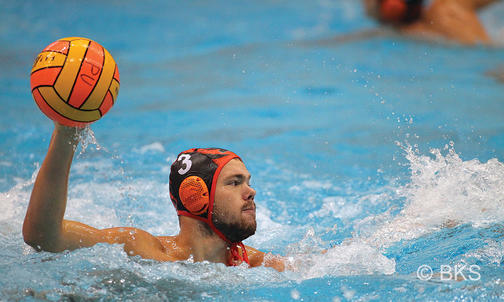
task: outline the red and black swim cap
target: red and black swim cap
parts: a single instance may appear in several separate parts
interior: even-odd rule
[[[248,263],[248,259],[245,248],[241,242],[232,242],[220,231],[215,227],[212,220],[215,192],[218,177],[223,167],[230,161],[236,158],[242,160],[239,156],[232,152],[221,148],[193,148],[180,153],[171,167],[170,177],[170,196],[178,215],[186,216],[194,218],[204,222],[221,238],[231,245],[231,252],[236,261],[236,257]],[[243,259],[237,251],[237,244],[242,247],[243,255]]]
[[[399,24],[407,24],[412,22],[416,20],[420,17],[423,5],[423,0],[379,0],[379,17],[380,21],[384,23]]]

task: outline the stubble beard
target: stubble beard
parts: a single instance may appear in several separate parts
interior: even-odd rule
[[[256,229],[257,225],[255,217],[252,222],[248,222],[242,219],[239,221],[229,221],[230,215],[224,212],[217,209],[212,216],[212,221],[217,230],[218,230],[230,241],[234,243],[238,243],[255,234]]]

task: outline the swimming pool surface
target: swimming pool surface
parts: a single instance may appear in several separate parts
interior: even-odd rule
[[[394,37],[377,37],[342,43],[327,43],[326,39],[371,28],[375,25],[363,15],[358,1],[25,1],[0,1],[0,105],[0,301],[38,300],[225,301],[233,300],[264,301],[428,300],[445,301],[499,300],[503,299],[504,215],[504,85],[487,74],[504,65],[503,47],[464,47],[420,42]],[[128,257],[119,246],[104,245],[56,254],[35,252],[23,242],[21,228],[34,179],[47,149],[53,125],[38,109],[30,95],[29,74],[34,57],[50,42],[67,36],[82,36],[96,40],[109,50],[117,62],[121,76],[121,86],[117,103],[103,119],[92,125],[88,145],[78,151],[72,167],[66,217],[98,227],[135,226],[157,235],[175,235],[178,230],[177,216],[168,197],[169,166],[179,152],[192,147],[225,147],[244,158],[256,189],[258,231],[244,243],[262,250],[289,256],[297,263],[297,271],[280,273],[268,268],[227,267],[211,263],[161,263]],[[504,5],[498,4],[480,14],[494,40],[504,41]]]

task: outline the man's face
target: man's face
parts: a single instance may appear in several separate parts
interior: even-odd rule
[[[255,233],[256,227],[256,212],[254,200],[256,192],[250,186],[250,174],[243,163],[238,159],[233,159],[222,168],[217,181],[212,220],[216,228],[220,231],[232,242],[239,242],[249,237]]]

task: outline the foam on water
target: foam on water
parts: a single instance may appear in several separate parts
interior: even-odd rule
[[[396,195],[405,199],[405,206],[396,217],[391,217],[389,212],[366,218],[369,221],[384,221],[377,225],[373,233],[363,236],[363,240],[371,245],[384,248],[397,241],[413,239],[438,230],[444,227],[453,227],[457,225],[469,223],[475,227],[481,227],[504,220],[504,209],[502,205],[504,201],[504,165],[496,159],[491,159],[485,164],[476,159],[463,161],[455,151],[452,142],[449,146],[445,146],[444,150],[446,154],[444,156],[441,149],[430,149],[430,156],[420,154],[409,145],[403,147],[410,165],[411,175],[411,181],[405,185],[397,188]]]
[[[27,180],[20,181],[7,192],[0,192],[0,203],[2,206],[2,210],[0,213],[0,235],[7,237],[20,232],[20,222],[23,221],[27,203],[29,199],[30,194],[29,190],[33,184],[39,168],[37,167],[31,178]]]
[[[466,258],[474,258],[484,263],[490,263],[500,265],[504,258],[504,243],[488,239],[490,240],[486,240],[486,246],[482,248],[470,252],[465,255]]]
[[[359,241],[353,240],[349,240],[325,250],[321,250],[316,247],[320,244],[320,239],[313,235],[313,230],[310,230],[303,240],[290,246],[288,252],[288,268],[299,274],[292,277],[304,280],[314,278],[318,278],[326,276],[341,276],[358,275],[381,274],[389,275],[395,273],[395,260],[387,258],[377,249]],[[313,241],[316,241],[314,245]],[[373,259],[373,261],[368,260]]]
[[[308,217],[338,217],[346,219],[357,217],[364,207],[374,204],[393,204],[393,200],[403,200],[403,206],[397,215],[394,206],[381,213],[354,220],[354,236],[333,247],[325,254],[319,254],[311,247],[325,244],[314,239],[303,247],[298,245],[292,250],[304,251],[300,254],[294,254],[294,261],[302,268],[301,275],[306,278],[317,277],[327,275],[378,274],[391,274],[395,272],[395,261],[384,256],[385,249],[402,240],[413,240],[422,236],[436,232],[446,227],[452,228],[458,225],[469,224],[476,228],[480,228],[504,221],[504,165],[495,158],[483,163],[476,159],[464,161],[456,152],[452,142],[443,149],[431,149],[429,155],[422,155],[410,145],[401,146],[409,163],[410,181],[403,185],[392,184],[383,188],[382,194],[376,192],[357,198],[355,203],[349,202],[352,198],[337,196],[322,197],[322,205],[319,210],[311,212]],[[501,244],[490,240],[487,247],[470,253],[466,256],[485,260],[486,263],[498,263],[502,260]],[[310,188],[330,189],[330,183],[310,181]],[[314,235],[309,232],[301,242]]]
[[[324,217],[329,216],[343,218],[350,218],[354,217],[358,214],[361,213],[362,209],[360,204],[351,204],[347,203],[345,198],[338,196],[329,196],[331,197],[326,197],[322,199],[323,204],[321,209],[309,214],[309,217]]]

